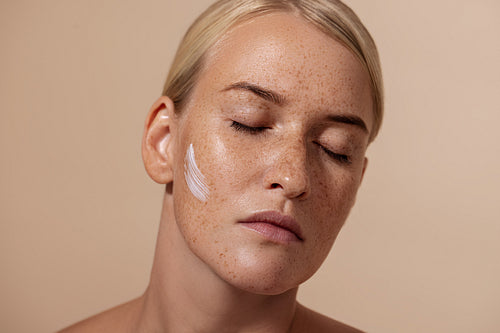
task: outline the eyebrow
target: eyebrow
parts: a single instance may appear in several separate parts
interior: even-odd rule
[[[286,100],[284,96],[278,93],[273,91],[245,81],[234,83],[223,89],[222,91],[237,90],[245,90],[251,92],[259,97],[278,105],[284,104]],[[361,129],[364,133],[369,133],[368,129],[365,122],[359,117],[354,115],[329,115],[327,118],[329,121],[346,124],[353,125]]]
[[[369,133],[368,129],[365,122],[359,117],[354,115],[328,115],[327,119],[334,122],[348,124],[353,125],[359,128],[365,132],[365,133]]]
[[[277,105],[281,105],[285,103],[285,97],[282,95],[269,89],[264,88],[254,84],[243,81],[241,82],[233,83],[221,91],[238,90],[246,90],[267,101],[269,101]]]

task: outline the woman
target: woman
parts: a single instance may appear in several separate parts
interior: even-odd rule
[[[337,0],[223,0],[216,3],[197,19],[181,43],[162,95],[151,108],[145,127],[142,149],[146,170],[153,180],[166,186],[157,245],[150,283],[143,296],[72,326],[62,332],[354,332],[358,330],[309,310],[296,302],[297,287],[314,274],[326,257],[353,204],[367,164],[366,149],[378,132],[382,116],[382,94],[380,68],[376,48],[368,33],[351,10]]]

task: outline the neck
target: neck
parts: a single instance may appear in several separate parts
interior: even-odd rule
[[[150,283],[143,297],[141,317],[136,331],[164,332],[285,332],[290,329],[295,313],[297,287],[279,295],[259,295],[238,289],[218,276],[210,267],[191,252],[177,226],[173,212],[172,196],[167,192],[164,199],[162,215]]]

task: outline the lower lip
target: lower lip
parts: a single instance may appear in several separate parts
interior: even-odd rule
[[[268,239],[272,241],[284,243],[299,241],[298,237],[292,232],[288,230],[272,224],[263,222],[244,222],[246,223],[241,223],[243,227],[254,231],[258,233]]]

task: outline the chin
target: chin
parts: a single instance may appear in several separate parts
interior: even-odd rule
[[[223,271],[219,272],[219,276],[231,285],[241,290],[255,294],[266,295],[279,295],[296,288],[313,274],[315,270],[309,268],[306,272],[307,265],[301,265],[296,262],[298,261],[282,260],[270,256],[266,258],[252,257],[236,258],[235,263],[231,268],[224,267]]]
[[[275,279],[271,278],[264,278],[260,276],[236,277],[230,276],[225,281],[238,289],[249,293],[261,295],[279,295],[296,288],[300,285],[297,283],[292,283],[284,276]]]

